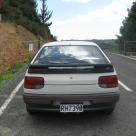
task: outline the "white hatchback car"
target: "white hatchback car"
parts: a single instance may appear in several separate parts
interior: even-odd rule
[[[102,110],[108,113],[112,113],[115,107],[116,103],[119,99],[120,94],[118,86],[118,80],[116,72],[113,66],[110,61],[104,53],[96,44],[91,42],[71,41],[63,41],[61,42],[53,42],[45,44],[34,57],[25,75],[24,88],[23,99],[26,104],[26,108],[29,113],[33,113],[33,112],[38,110],[53,111],[57,111],[65,113],[68,112],[81,112],[93,110]]]

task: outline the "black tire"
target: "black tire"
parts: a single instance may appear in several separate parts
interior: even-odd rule
[[[33,111],[27,103],[26,105],[26,110],[29,115],[33,115],[37,112],[34,110]]]
[[[113,112],[115,108],[116,107],[111,107],[113,108],[107,109],[104,110],[104,114],[109,115],[111,115]]]

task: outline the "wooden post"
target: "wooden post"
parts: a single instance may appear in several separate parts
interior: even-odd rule
[[[124,55],[126,55],[126,41],[124,41]]]
[[[3,0],[0,0],[0,23],[2,20],[2,10],[3,4]]]
[[[0,23],[2,20],[2,14],[0,12]]]
[[[38,42],[38,51],[41,47],[41,39],[39,35]]]

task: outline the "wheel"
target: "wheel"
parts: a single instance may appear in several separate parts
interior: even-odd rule
[[[33,115],[37,112],[36,111],[31,109],[29,105],[27,103],[26,106],[26,110],[28,114]]]
[[[104,114],[108,115],[112,114],[115,108],[115,105],[113,106],[112,107],[108,109],[102,110]]]
[[[112,114],[115,108],[116,107],[111,107],[113,108],[107,109],[104,110],[104,114],[108,115]]]
[[[31,109],[26,108],[28,114],[33,115],[36,113],[34,110],[29,110]]]

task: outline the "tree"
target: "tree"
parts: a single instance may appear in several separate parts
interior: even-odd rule
[[[3,2],[3,0],[0,0],[0,14],[2,12]]]
[[[0,22],[2,19],[2,10],[3,4],[3,0],[0,0]]]
[[[41,0],[42,5],[41,12],[39,16],[40,16],[40,20],[41,20],[43,24],[47,24],[49,26],[53,23],[49,22],[51,23],[48,22],[51,17],[52,17],[52,13],[54,13],[52,11],[48,10],[48,7],[46,3],[47,0]]]
[[[128,10],[128,17],[127,17],[124,19],[122,24],[123,24],[120,29],[120,34],[121,35],[117,36],[118,37],[118,41],[122,44],[122,49],[123,47],[123,42],[126,41],[136,41],[136,2],[133,2],[133,4],[131,8],[131,9]]]
[[[48,40],[52,40],[52,35],[50,31],[49,26],[52,23],[48,24],[47,22],[51,17],[52,16],[52,12],[50,11],[48,11],[48,8],[46,2],[45,0],[43,4],[42,18],[44,19],[39,18],[39,15],[37,11],[37,0],[4,0],[3,10],[2,11],[3,15],[3,19],[4,21],[13,22],[19,25],[21,25],[26,28],[30,31],[34,33],[34,34],[38,36],[42,36],[44,39]]]
[[[131,9],[128,9],[128,16],[126,17],[125,18],[122,23],[123,24],[120,28],[120,35],[117,35],[118,41],[118,42],[120,45],[120,51],[124,51],[124,41],[136,41],[136,1],[134,1],[132,6]],[[132,45],[126,45],[130,47]],[[130,51],[132,51],[131,49]]]

